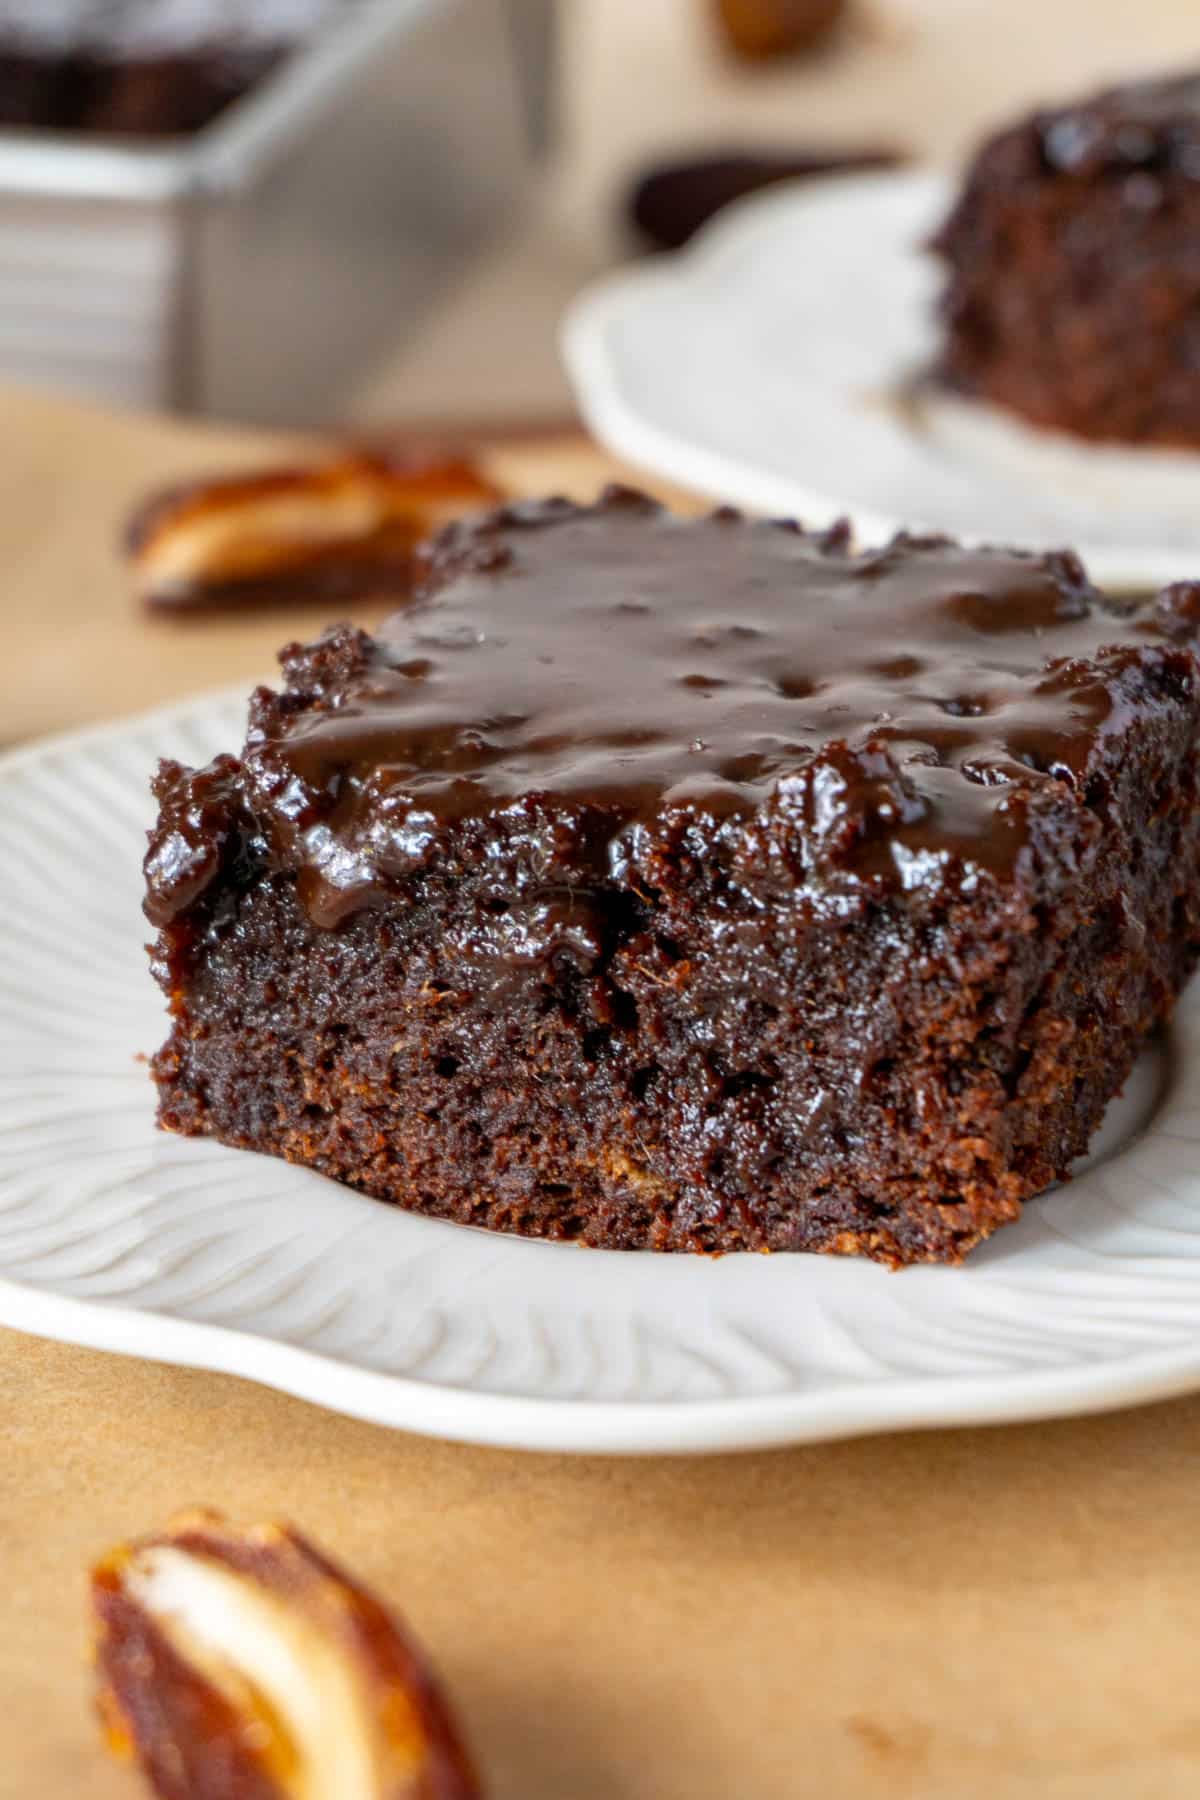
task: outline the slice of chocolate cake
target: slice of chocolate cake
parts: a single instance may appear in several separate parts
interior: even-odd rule
[[[940,380],[962,393],[1006,407],[1034,423],[1089,439],[1170,446],[1200,444],[1200,81],[1197,72],[1111,89],[1085,101],[1037,113],[990,138],[972,162],[961,197],[934,243],[949,271],[941,311],[945,334],[937,371]]]
[[[964,549],[944,539],[908,537],[859,553],[841,528],[820,536],[727,513],[686,521],[623,489],[594,505],[517,504],[443,531],[418,599],[371,638],[347,627],[283,653],[286,687],[254,695],[245,749],[199,770],[164,765],[146,871],[156,973],[172,1004],[172,1034],[154,1062],[163,1125],[290,1158],[406,1208],[482,1226],[624,1248],[832,1250],[898,1262],[955,1261],[1070,1166],[1192,967],[1200,938],[1200,810],[1196,809],[1200,590],[1179,587],[1137,606],[1106,602],[1072,556]]]

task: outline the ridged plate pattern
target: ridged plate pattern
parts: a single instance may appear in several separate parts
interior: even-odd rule
[[[243,704],[223,697],[25,750],[0,762],[0,834],[6,914],[0,945],[0,1320],[36,1333],[167,1360],[222,1368],[383,1423],[465,1439],[562,1450],[638,1451],[733,1448],[904,1426],[1003,1419],[1096,1408],[1183,1389],[1200,1377],[1200,989],[1186,995],[1168,1042],[1145,1057],[1089,1171],[1039,1202],[959,1271],[919,1269],[896,1275],[861,1263],[802,1257],[656,1258],[529,1243],[404,1216],[300,1168],[156,1132],[145,1056],[163,1036],[162,1004],[146,969],[138,867],[150,811],[146,776],[159,754],[196,761],[239,740]]]

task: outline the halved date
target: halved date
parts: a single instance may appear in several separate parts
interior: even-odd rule
[[[503,495],[468,458],[432,453],[402,457],[354,450],[326,462],[193,482],[161,491],[138,508],[126,531],[126,546],[139,596],[150,607],[172,610],[310,600],[332,602],[374,592],[401,599],[411,588],[418,544],[447,520],[493,503]]]
[[[449,1710],[417,1645],[391,1612],[289,1526],[271,1524],[238,1530],[213,1514],[186,1514],[164,1533],[116,1549],[92,1571],[92,1600],[100,1711],[112,1749],[135,1758],[161,1800],[479,1800],[481,1790]]]

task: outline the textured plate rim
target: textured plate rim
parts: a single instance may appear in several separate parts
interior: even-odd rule
[[[643,413],[628,395],[610,345],[611,335],[647,296],[685,289],[713,265],[754,244],[775,216],[792,217],[808,203],[820,204],[836,184],[848,204],[891,190],[922,192],[944,204],[954,190],[946,170],[921,166],[877,173],[835,175],[815,184],[805,181],[782,183],[730,205],[683,249],[621,268],[588,284],[564,311],[559,330],[560,353],[584,421],[600,442],[635,467],[721,503],[734,504],[754,513],[793,517],[816,529],[849,515],[861,543],[877,545],[902,530],[929,524],[856,505],[852,500],[752,465],[738,456],[694,442]],[[1200,553],[1142,545],[1090,544],[1085,540],[1076,544],[1094,580],[1111,588],[1156,587],[1182,578],[1200,562]]]
[[[471,1393],[348,1365],[272,1338],[141,1309],[73,1299],[0,1278],[0,1324],[36,1337],[177,1366],[237,1376],[366,1422],[445,1440],[498,1448],[604,1455],[690,1455],[776,1448],[908,1430],[1025,1423],[1105,1412],[1184,1395],[1200,1384],[1200,1352],[1170,1351],[1129,1358],[1117,1368],[1027,1373],[879,1382],[872,1387],[694,1402],[599,1402]]]

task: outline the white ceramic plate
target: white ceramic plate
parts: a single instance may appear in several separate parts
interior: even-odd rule
[[[944,176],[922,170],[778,187],[730,209],[681,254],[650,260],[603,280],[578,299],[565,320],[562,348],[583,412],[596,435],[630,462],[714,498],[820,525],[848,511],[866,542],[878,541],[902,525],[932,527],[970,539],[1081,548],[1096,579],[1122,588],[1200,575],[1200,455],[1095,448],[1022,426],[1013,418],[967,404],[914,399],[914,378],[932,359],[937,339],[933,308],[941,276],[922,246],[946,211],[953,190]]]
[[[682,1451],[739,1448],[909,1426],[1004,1420],[1094,1409],[1162,1395],[1200,1383],[1200,984],[1186,996],[1168,1041],[1145,1056],[1128,1094],[1113,1110],[1091,1172],[1038,1202],[959,1271],[921,1268],[896,1275],[866,1263],[800,1256],[654,1257],[531,1243],[406,1216],[285,1163],[156,1133],[144,1054],[164,1035],[161,1005],[146,968],[138,866],[150,812],[145,777],[159,754],[197,761],[240,740],[243,704],[225,697],[34,747],[0,761],[0,846],[5,917],[0,939],[0,1320],[46,1336],[235,1372],[370,1420],[460,1439],[555,1450]]]

